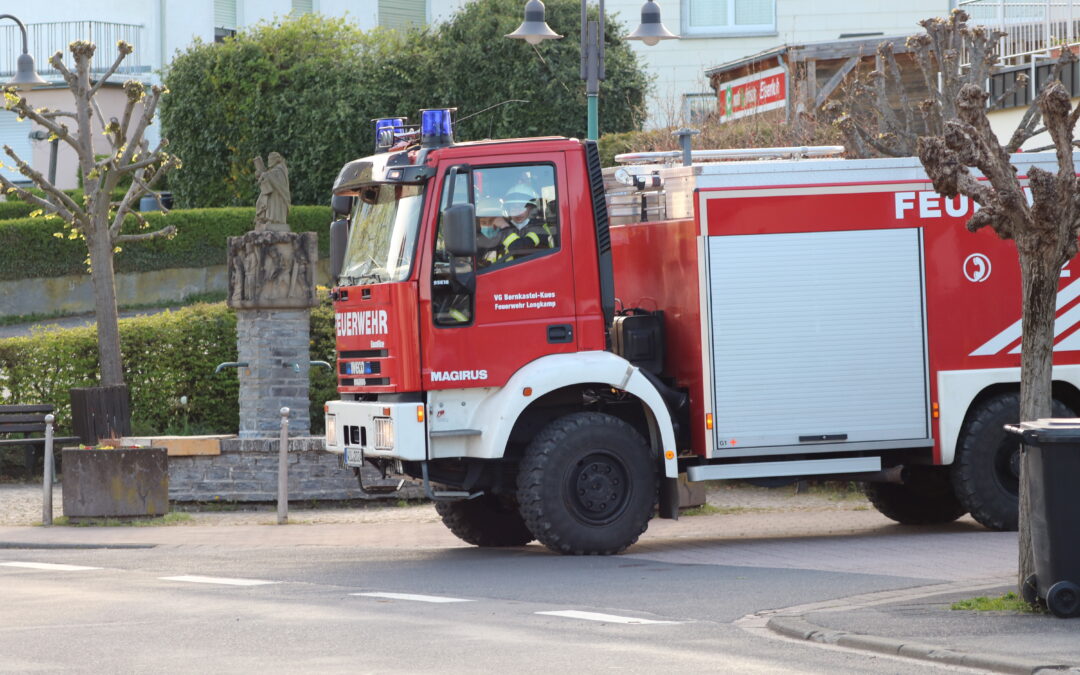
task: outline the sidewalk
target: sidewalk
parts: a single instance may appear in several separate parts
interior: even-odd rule
[[[754,556],[768,555],[794,538],[808,538],[798,561],[769,557],[768,566],[800,566],[810,559],[837,558],[836,550],[858,550],[869,542],[888,541],[898,559],[908,552],[911,559],[894,564],[916,578],[951,578],[955,581],[761,612],[739,622],[768,629],[785,637],[1004,673],[1080,672],[1080,619],[1064,620],[1045,615],[950,610],[953,601],[982,595],[996,597],[1016,588],[1010,574],[1016,563],[999,555],[1002,548],[1015,547],[1013,535],[986,532],[970,521],[942,528],[949,536],[970,538],[972,545],[961,551],[949,551],[936,563],[924,563],[926,550],[912,550],[907,538],[920,532],[897,527],[855,496],[795,495],[789,491],[748,489],[711,491],[709,501],[719,512],[671,521],[655,519],[647,532],[625,555],[686,564],[753,564]],[[257,511],[220,510],[191,513],[190,520],[175,526],[143,527],[34,527],[41,519],[41,487],[28,484],[0,484],[0,550],[22,548],[153,547],[214,546],[248,548],[287,546],[362,546],[401,549],[441,549],[467,546],[444,528],[431,504],[320,508],[289,508],[289,526],[278,527],[272,505]],[[60,488],[56,485],[54,514],[61,515]],[[968,574],[949,576],[962,565]],[[923,574],[912,574],[915,565],[924,565]],[[997,559],[987,560],[987,551],[998,551]],[[838,561],[837,571],[853,569]],[[979,542],[997,544],[979,549]]]

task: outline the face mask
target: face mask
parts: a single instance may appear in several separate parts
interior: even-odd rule
[[[497,231],[497,228],[493,226],[481,226],[481,234],[486,237],[490,237],[494,236]]]

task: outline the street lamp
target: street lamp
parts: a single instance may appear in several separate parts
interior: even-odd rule
[[[588,123],[587,138],[595,141],[598,137],[598,106],[599,82],[605,80],[604,53],[604,0],[599,0],[599,21],[588,21],[586,12],[587,0],[581,0],[581,59],[580,78],[585,81],[588,109]],[[564,36],[556,34],[546,23],[544,3],[540,0],[528,0],[525,6],[524,22],[517,29],[505,37],[525,40],[535,46],[545,39],[558,39]],[[660,9],[653,0],[646,0],[641,11],[641,24],[626,39],[641,40],[650,47],[661,40],[679,38],[665,27],[660,18]]]
[[[17,24],[22,34],[23,44],[23,53],[17,58],[17,69],[15,74],[12,79],[8,81],[8,85],[21,85],[46,84],[46,81],[39,76],[35,70],[33,57],[28,53],[28,43],[27,32],[24,24],[15,16],[8,14],[0,14],[0,19],[11,19]]]

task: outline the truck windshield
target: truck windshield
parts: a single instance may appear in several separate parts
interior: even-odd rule
[[[338,285],[346,286],[367,283],[402,281],[408,277],[414,256],[422,206],[423,185],[377,184],[361,188],[351,219],[349,239]]]

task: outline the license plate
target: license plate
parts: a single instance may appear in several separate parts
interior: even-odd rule
[[[345,466],[354,467],[363,467],[364,463],[363,450],[360,448],[345,448],[344,461]]]

